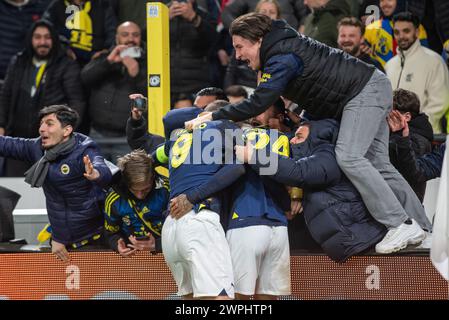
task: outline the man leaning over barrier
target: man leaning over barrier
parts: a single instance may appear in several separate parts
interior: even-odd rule
[[[65,105],[52,105],[42,109],[39,114],[40,122],[39,137],[34,139],[15,138],[7,136],[0,136],[0,156],[27,161],[35,164],[25,174],[25,181],[33,187],[43,187],[48,215],[52,228],[52,252],[60,259],[65,262],[71,260],[66,247],[76,248],[97,242],[101,237],[103,226],[103,217],[101,209],[105,194],[101,188],[111,181],[111,172],[105,163],[94,141],[82,134],[73,131],[79,119],[78,113]]]

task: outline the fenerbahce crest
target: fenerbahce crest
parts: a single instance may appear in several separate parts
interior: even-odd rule
[[[66,164],[62,164],[60,168],[61,173],[64,175],[66,175],[70,173],[70,167]]]

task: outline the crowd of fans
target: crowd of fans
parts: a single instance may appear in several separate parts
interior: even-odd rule
[[[250,61],[243,59],[239,47],[227,31],[238,16],[254,11],[275,20],[284,19],[296,37],[296,31],[332,48],[325,47],[330,56],[340,48],[350,69],[332,70],[325,76],[332,77],[335,72],[352,72],[351,56],[362,60],[364,69],[386,74],[392,86],[387,88],[393,97],[393,110],[388,114],[390,161],[406,180],[422,203],[424,198],[426,181],[439,175],[445,146],[433,148],[434,134],[447,133],[449,129],[449,4],[445,0],[212,0],[163,1],[169,7],[170,26],[171,110],[164,120],[165,137],[148,133],[145,119],[151,112],[131,108],[131,99],[143,98],[147,89],[146,52],[153,49],[151,43],[145,43],[145,0],[0,0],[0,176],[26,176],[26,181],[35,187],[43,186],[52,227],[52,251],[64,262],[70,258],[66,249],[98,243],[104,235],[105,243],[123,256],[132,255],[136,250],[164,251],[182,295],[202,290],[182,283],[184,274],[179,274],[179,253],[161,240],[166,208],[170,207],[169,228],[174,230],[183,226],[177,221],[185,215],[200,234],[193,212],[202,212],[202,218],[221,228],[208,211],[232,214],[221,229],[209,236],[229,242],[230,251],[217,246],[202,248],[206,252],[217,249],[217,261],[223,261],[223,268],[232,259],[235,278],[242,274],[241,257],[246,256],[246,266],[259,263],[281,274],[287,271],[279,265],[288,263],[286,248],[321,247],[333,260],[341,262],[376,245],[376,252],[388,253],[402,249],[401,245],[390,250],[378,244],[392,226],[375,213],[380,204],[371,204],[362,184],[359,185],[344,151],[335,148],[338,140],[345,139],[339,129],[342,111],[325,119],[283,96],[262,113],[237,120],[248,120],[237,127],[250,126],[261,130],[274,130],[286,138],[288,150],[276,152],[279,157],[279,170],[263,179],[258,174],[263,166],[256,161],[242,171],[244,165],[212,169],[219,184],[204,181],[204,185],[185,187],[181,193],[179,175],[170,175],[170,182],[154,172],[155,165],[170,161],[169,170],[183,165],[168,157],[170,150],[176,154],[188,137],[179,132],[175,143],[169,141],[171,131],[178,132],[185,123],[207,110],[215,116],[233,113],[228,110],[218,111],[223,105],[239,103],[257,92],[263,92],[256,86],[267,81],[269,74],[258,74]],[[250,254],[235,249],[245,237],[254,238],[269,232],[262,227],[277,227],[279,257],[272,255],[269,262],[250,259]],[[258,285],[265,289],[274,283],[283,282],[275,290],[256,291],[252,286],[257,280],[242,283],[240,294],[243,296],[289,294],[289,283],[285,279],[266,279]],[[420,229],[415,238],[404,244],[415,244],[423,240],[425,230],[429,236],[432,226],[424,217],[413,216],[410,211],[423,211],[419,202],[404,207],[408,216],[402,222]],[[243,225],[244,232],[238,234],[234,216],[248,206],[274,215],[265,221],[266,217],[244,216],[254,223]],[[235,183],[227,209],[215,208],[211,196]],[[236,157],[243,162],[250,162],[249,150],[236,146]],[[121,173],[114,179],[102,158],[117,164]],[[241,195],[247,192],[261,201],[248,205]],[[311,61],[301,61],[296,71],[299,78]],[[406,191],[391,187],[402,204]],[[209,279],[217,288],[226,288],[232,282],[216,283]],[[232,270],[223,270],[223,279],[232,278]],[[220,131],[229,126],[226,121],[215,124]],[[355,93],[360,83],[349,84]],[[186,242],[203,240],[186,236]],[[222,296],[208,292],[197,296]],[[191,170],[183,179],[194,179]],[[176,237],[167,230],[164,238]],[[106,195],[101,187],[111,187]],[[365,147],[367,155],[374,145]],[[85,175],[81,183],[76,175]],[[70,212],[70,220],[62,216]],[[252,134],[260,138],[261,131]],[[293,60],[280,62],[289,65]],[[248,227],[258,227],[249,232]]]
[[[225,90],[234,85],[243,86],[250,95],[257,84],[257,74],[243,62],[236,59],[227,29],[234,18],[251,11],[263,13],[274,19],[283,18],[295,29],[327,45],[339,48],[387,73],[394,89],[402,88],[417,93],[421,103],[421,111],[427,114],[435,133],[447,132],[448,89],[449,83],[447,70],[444,66],[449,29],[444,13],[448,5],[442,1],[391,0],[376,1],[348,0],[305,0],[260,1],[252,0],[216,1],[198,0],[194,1],[161,1],[169,5],[171,62],[171,106],[175,108],[193,104],[196,94],[200,89],[213,86]],[[146,93],[146,50],[151,50],[151,45],[144,42],[142,36],[146,32],[145,13],[146,1],[97,0],[93,1],[75,0],[68,1],[48,0],[1,0],[0,5],[0,32],[2,40],[0,52],[0,78],[2,89],[0,100],[0,134],[33,138],[37,129],[37,112],[44,106],[63,102],[76,109],[81,118],[77,131],[89,134],[101,142],[106,158],[115,162],[117,157],[129,151],[124,141],[124,116],[127,112],[127,95],[131,93]],[[9,159],[1,168],[5,176],[20,176],[29,165]],[[141,48],[140,57],[120,53],[129,46]],[[39,26],[49,32],[39,40],[35,30]],[[114,138],[114,146],[107,143],[108,138]],[[16,121],[18,114],[23,121]]]

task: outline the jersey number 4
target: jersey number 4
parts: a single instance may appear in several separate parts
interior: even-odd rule
[[[256,150],[260,150],[265,148],[269,145],[270,141],[270,137],[266,131],[256,130],[251,130],[246,136],[247,142],[253,143]],[[288,137],[284,135],[280,135],[275,141],[275,142],[271,144],[271,151],[282,156],[289,157],[289,141]]]

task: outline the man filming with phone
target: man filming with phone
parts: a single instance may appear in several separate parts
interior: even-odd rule
[[[90,135],[99,145],[106,159],[115,163],[118,157],[131,151],[126,142],[126,120],[129,114],[129,94],[134,93],[146,94],[146,54],[142,48],[141,37],[141,31],[138,25],[130,21],[119,24],[116,34],[116,45],[108,51],[90,62],[82,69],[81,76],[84,85],[90,89],[89,106],[89,113],[91,121],[91,130]]]

